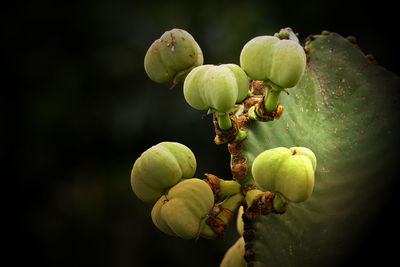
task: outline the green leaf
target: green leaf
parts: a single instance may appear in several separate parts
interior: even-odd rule
[[[256,121],[246,130],[248,138],[245,143],[242,155],[248,156],[249,172],[255,157],[264,150],[280,146],[288,147],[301,146],[310,148],[317,156],[317,165],[314,190],[310,199],[300,204],[291,204],[284,215],[259,216],[254,224],[255,238],[251,243],[255,253],[254,266],[317,266],[341,264],[352,255],[363,242],[379,218],[380,211],[391,205],[386,201],[393,195],[398,165],[396,156],[399,146],[398,92],[400,81],[399,77],[370,61],[364,55],[354,44],[334,33],[318,36],[307,44],[309,60],[305,74],[296,87],[289,89],[290,95],[281,95],[281,103],[285,109],[281,119],[266,123]],[[251,172],[247,178],[252,179]]]

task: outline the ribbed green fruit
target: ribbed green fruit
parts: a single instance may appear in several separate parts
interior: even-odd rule
[[[199,236],[201,229],[203,219],[206,217],[213,207],[214,203],[214,196],[212,191],[208,184],[202,180],[194,178],[191,179],[183,180],[169,190],[167,194],[161,197],[154,206],[151,213],[154,224],[162,231],[167,234],[177,236],[186,239],[191,239]]]
[[[247,95],[249,88],[249,81],[245,72],[238,66],[234,64],[225,64],[221,65],[205,65],[197,67],[191,71],[184,81],[184,97],[189,105],[198,110],[204,110],[213,109],[220,112],[227,112],[231,110],[236,103],[242,101]]]
[[[131,185],[134,193],[142,200],[148,202],[155,202],[164,194],[166,190],[175,185],[179,180],[193,177],[197,165],[195,157],[192,151],[184,145],[174,142],[162,142],[148,149],[135,161],[131,174]]]
[[[144,63],[145,70],[150,79],[158,83],[164,83],[174,78],[178,73],[203,64],[203,55],[199,46],[192,36],[187,31],[180,29],[173,29],[166,32],[150,46],[145,56]]]
[[[316,163],[316,159],[314,154],[311,150],[304,148],[294,147],[290,149],[283,147],[279,147],[264,151],[255,158],[252,167],[252,172],[254,179],[259,186],[265,190],[281,193],[287,200],[294,202],[302,202],[306,200],[311,196],[314,186],[314,174]]]
[[[290,40],[280,40],[279,38],[272,36],[260,36],[254,38],[247,43],[246,43],[241,52],[240,59],[240,64],[250,78],[254,80],[271,81],[275,84],[283,88],[289,88],[293,87],[297,84],[304,72],[306,65],[306,58],[304,50],[297,42]]]

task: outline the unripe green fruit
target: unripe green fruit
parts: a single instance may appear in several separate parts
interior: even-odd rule
[[[214,203],[214,195],[207,183],[199,179],[193,178],[191,179],[183,180],[169,190],[167,195],[161,197],[154,206],[151,214],[154,224],[162,231],[167,234],[177,236],[186,239],[191,239],[197,237],[201,231],[200,227],[204,218],[205,218],[213,207]]]
[[[220,265],[220,267],[246,267],[247,265],[245,259],[244,261],[245,247],[245,242],[243,237],[240,237],[233,246],[229,248],[224,257]]]
[[[310,149],[299,147],[294,147],[289,149],[284,147],[279,147],[262,152],[262,153],[257,156],[252,165],[252,174],[257,184],[265,190],[281,193],[287,200],[294,202],[301,202],[306,200],[311,196],[314,185],[314,173],[316,165],[316,158],[314,154]]]
[[[205,65],[194,68],[185,79],[184,86],[184,97],[189,105],[198,110],[204,110],[213,109],[222,112],[229,112],[237,102],[242,101],[247,95],[249,88],[249,81],[245,72],[238,66],[234,64],[225,64],[221,65]]]
[[[303,75],[306,65],[306,56],[303,47],[296,42],[291,40],[280,40],[279,38],[272,36],[260,36],[254,38],[247,43],[246,43],[241,52],[240,59],[240,64],[250,78],[254,80],[271,81],[275,84],[283,88],[289,88],[294,87]]]
[[[135,162],[131,174],[131,185],[134,193],[142,200],[148,202],[155,202],[163,195],[166,190],[176,184],[179,180],[193,177],[197,165],[195,157],[192,151],[187,147],[179,143],[173,142],[162,142],[146,150]]]
[[[178,73],[203,64],[203,54],[198,44],[190,34],[184,30],[178,29],[173,29],[166,32],[150,46],[145,56],[144,63],[145,70],[150,79],[158,83],[164,83],[174,78]]]

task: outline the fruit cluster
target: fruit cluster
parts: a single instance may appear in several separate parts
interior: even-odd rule
[[[314,175],[316,167],[316,157],[310,149],[303,147],[281,147],[270,149],[259,154],[249,167],[246,163],[247,159],[240,155],[247,138],[246,128],[254,121],[268,121],[279,118],[283,111],[283,106],[279,104],[279,94],[296,85],[303,75],[306,64],[306,55],[296,36],[289,27],[272,36],[257,36],[244,45],[240,55],[240,66],[235,64],[203,65],[203,53],[194,38],[186,31],[179,29],[168,31],[152,44],[146,54],[144,62],[145,70],[151,80],[160,83],[171,81],[175,85],[182,81],[185,101],[196,110],[207,110],[209,114],[213,114],[216,134],[215,143],[220,144],[227,144],[232,157],[232,168],[233,180],[223,180],[212,174],[205,174],[205,179],[194,178],[197,165],[195,157],[189,148],[181,144],[173,142],[162,142],[148,149],[135,161],[131,175],[131,183],[133,191],[141,200],[154,203],[151,215],[153,224],[164,233],[186,239],[199,238],[222,238],[229,223],[233,221],[238,209],[240,214],[237,218],[238,232],[243,234],[243,218],[250,220],[269,213],[283,214],[291,203],[306,201],[311,196],[314,186]],[[227,253],[221,266],[244,266],[244,241],[242,236],[238,241]]]
[[[155,203],[151,212],[152,219],[157,228],[167,234],[187,239],[202,237],[211,238],[222,237],[228,224],[232,219],[243,198],[240,192],[241,188],[240,184],[234,181],[225,181],[209,174],[205,180],[193,178],[196,170],[196,160],[194,155],[188,147],[175,142],[162,142],[146,150],[135,162],[131,174],[131,183],[134,193],[143,201]]]

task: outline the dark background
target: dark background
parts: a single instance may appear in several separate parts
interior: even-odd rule
[[[150,220],[151,205],[141,202],[132,192],[130,186],[130,172],[133,162],[147,148],[162,141],[176,141],[188,145],[196,155],[198,162],[197,178],[207,172],[230,178],[229,157],[225,146],[216,147],[213,143],[214,133],[210,117],[190,108],[184,101],[181,84],[171,90],[169,84],[155,84],[146,76],[143,66],[143,59],[149,45],[165,31],[177,27],[189,31],[201,46],[206,63],[239,63],[239,55],[244,43],[256,36],[276,33],[281,28],[289,26],[299,33],[302,41],[310,34],[318,34],[323,30],[333,31],[345,36],[354,35],[364,53],[373,54],[378,63],[395,73],[400,74],[395,36],[399,34],[395,2],[356,3],[349,1],[212,1],[180,2],[176,1],[144,2],[118,0],[114,1],[50,1],[18,2],[3,4],[2,42],[4,46],[2,107],[3,133],[3,183],[5,234],[5,253],[12,261],[12,266],[23,264],[46,266],[217,266],[226,250],[238,236],[232,226],[226,238],[220,241],[198,240],[187,241],[169,237],[157,230]]]

